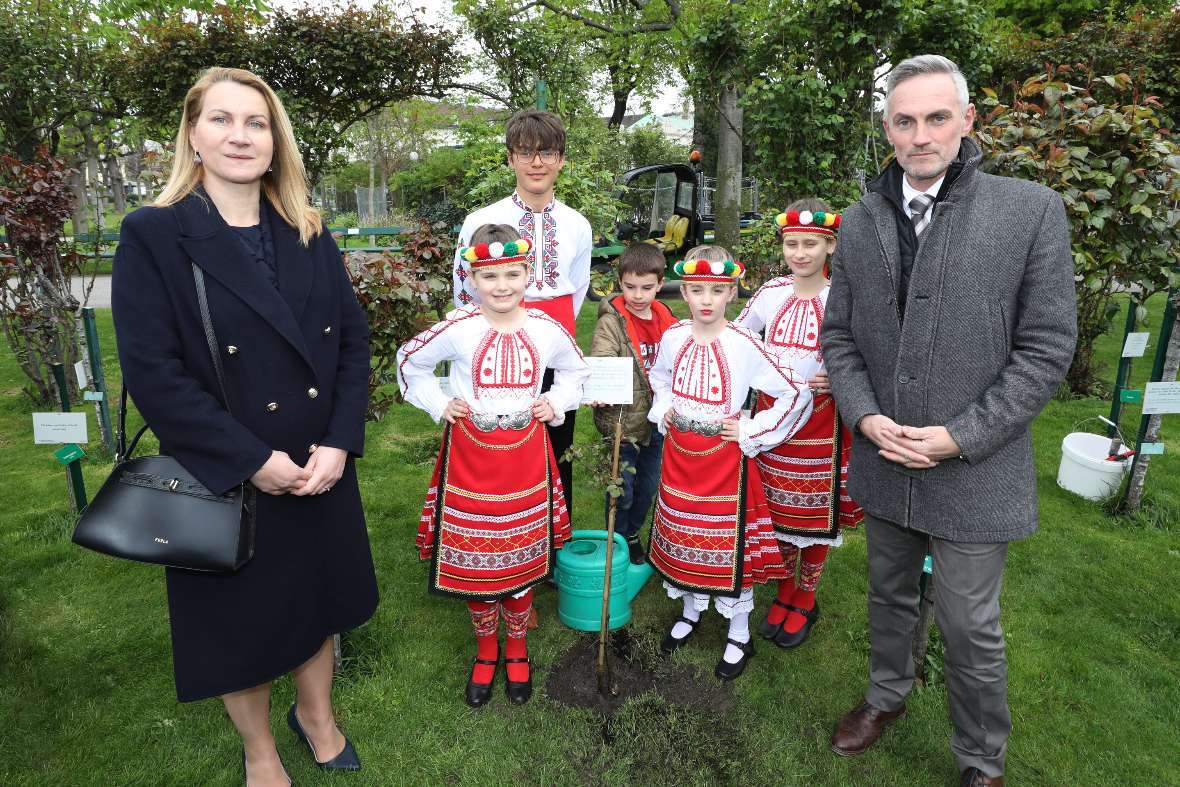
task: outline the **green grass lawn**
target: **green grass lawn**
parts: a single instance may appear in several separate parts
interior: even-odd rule
[[[598,713],[561,705],[541,691],[552,667],[580,636],[557,621],[555,591],[538,589],[541,628],[530,637],[538,693],[524,708],[509,706],[498,682],[492,706],[473,712],[460,699],[473,650],[467,613],[459,602],[427,595],[425,573],[411,545],[439,431],[424,414],[404,405],[368,429],[367,457],[358,466],[383,602],[371,622],[345,638],[346,662],[335,693],[343,728],[356,743],[366,769],[334,778],[316,771],[283,722],[294,689],[288,678],[276,683],[272,719],[281,755],[299,785],[349,784],[924,785],[958,783],[950,751],[945,689],[938,676],[911,697],[908,717],[863,757],[840,759],[826,750],[832,724],[862,695],[867,669],[865,541],[859,530],[832,554],[820,590],[824,614],[807,646],[785,653],[764,642],[727,702],[696,715],[651,694],[631,701],[611,720],[609,746]],[[64,473],[47,446],[32,446],[30,412],[12,356],[0,354],[0,665],[0,785],[241,785],[239,741],[217,700],[180,706],[174,698],[162,570],[105,558],[72,546]],[[1174,785],[1180,723],[1180,550],[1177,416],[1164,423],[1169,453],[1154,459],[1148,479],[1154,514],[1131,521],[1113,518],[1054,484],[1062,437],[1085,419],[1108,412],[1109,404],[1095,399],[1052,402],[1035,424],[1042,528],[1037,536],[1011,546],[1003,598],[1014,728],[1008,755],[1009,783],[1045,785]],[[678,610],[653,580],[636,601],[633,631],[651,649]],[[725,638],[721,620],[709,612],[693,644],[674,656],[674,664],[696,666],[707,684]],[[582,475],[577,486],[575,527],[598,527],[602,520],[602,499]],[[109,310],[99,313],[108,380],[118,380]],[[91,494],[110,470],[109,459],[84,463]],[[579,319],[579,339],[588,344],[597,304],[587,304]],[[1113,363],[1121,337],[1107,337],[1097,351]],[[592,419],[584,412],[578,422],[579,441],[594,438]],[[1138,410],[1132,404],[1124,415],[1125,431],[1134,432]],[[1141,383],[1151,364],[1139,361],[1132,379]],[[757,614],[764,613],[771,589],[760,589]]]

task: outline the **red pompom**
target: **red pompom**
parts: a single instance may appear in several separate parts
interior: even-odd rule
[[[836,213],[833,228],[838,228],[841,223],[841,215]]]
[[[477,257],[482,260],[490,258],[489,244],[485,243],[480,243],[474,247]]]
[[[786,215],[787,217],[787,222],[788,226],[793,225],[799,225],[799,217],[800,215],[798,211],[788,211]]]

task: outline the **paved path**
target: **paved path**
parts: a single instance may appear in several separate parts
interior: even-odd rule
[[[95,278],[95,282],[86,305],[95,308],[111,308],[111,275],[100,275]],[[83,294],[85,284],[89,282],[89,277],[81,278],[75,277],[71,282],[72,294],[80,300]]]

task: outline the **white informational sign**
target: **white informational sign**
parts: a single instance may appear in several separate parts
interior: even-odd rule
[[[1144,355],[1146,349],[1150,334],[1146,332],[1138,333],[1127,333],[1125,343],[1122,352],[1122,357],[1140,357]]]
[[[89,382],[87,379],[86,371],[84,362],[80,360],[74,364],[74,369],[80,390],[89,387]]]
[[[597,402],[608,404],[631,404],[633,400],[633,360],[628,357],[597,357],[589,356],[585,358],[590,368],[591,374],[584,384],[582,403]]]
[[[33,413],[34,440],[35,444],[68,444],[72,443],[83,444],[88,443],[86,412],[61,413],[56,411],[46,413]]]
[[[1147,382],[1146,387],[1142,415],[1155,414],[1180,413],[1180,382]]]

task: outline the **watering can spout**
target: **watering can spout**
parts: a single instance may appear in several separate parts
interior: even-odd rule
[[[627,595],[627,600],[629,604],[634,599],[654,572],[653,568],[647,562],[640,564],[630,564],[628,568]]]

